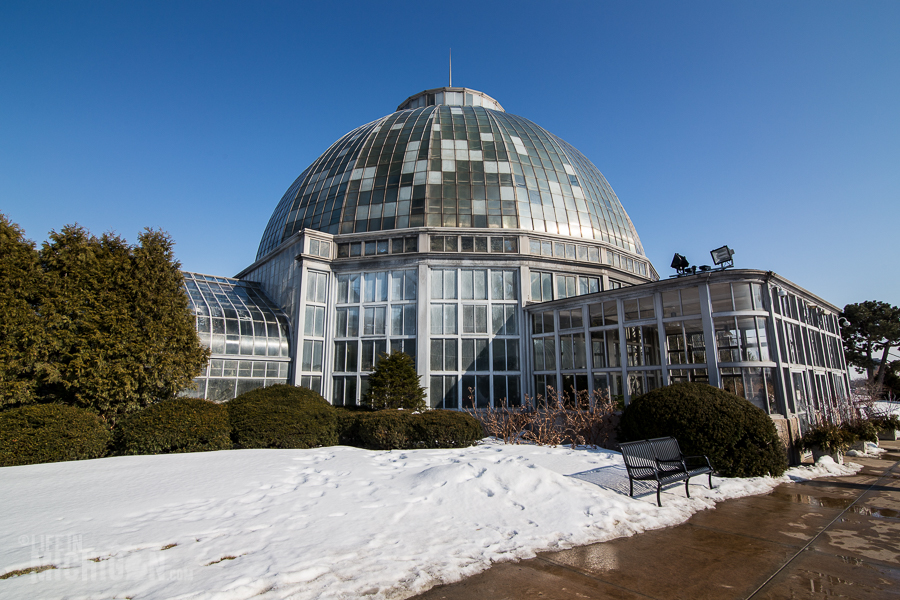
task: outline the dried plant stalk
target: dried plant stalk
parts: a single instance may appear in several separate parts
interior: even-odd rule
[[[586,390],[573,395],[548,387],[547,397],[538,395],[535,399],[526,398],[526,405],[509,407],[504,398],[500,406],[468,410],[469,414],[480,420],[486,432],[490,435],[507,443],[517,444],[523,442],[556,447],[563,444],[570,444],[573,448],[579,445],[586,445],[594,447],[608,447],[614,438],[617,405],[606,394],[596,391],[590,396]],[[469,399],[474,403],[474,390],[469,388]]]

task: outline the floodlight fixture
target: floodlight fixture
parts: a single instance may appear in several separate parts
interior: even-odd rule
[[[671,265],[671,268],[678,269],[683,269],[688,267],[689,263],[686,258],[682,255],[676,253],[673,258]]]
[[[690,264],[688,260],[682,255],[676,253],[673,258],[671,265],[671,268],[676,269],[678,277],[679,276],[687,274]]]
[[[725,245],[710,252],[713,261],[716,266],[720,266],[723,270],[729,267],[733,267],[733,256],[736,252]]]

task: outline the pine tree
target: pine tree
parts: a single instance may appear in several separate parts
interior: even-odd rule
[[[843,322],[841,331],[846,359],[850,365],[866,370],[868,383],[880,387],[884,384],[886,373],[896,367],[888,360],[891,349],[900,346],[900,308],[881,301],[867,301],[860,303],[846,305],[841,315]]]
[[[41,365],[40,347],[44,329],[37,309],[44,290],[43,274],[38,263],[38,255],[33,243],[27,240],[19,227],[0,214],[0,406],[32,403],[35,398],[36,371]]]
[[[401,352],[394,352],[389,355],[382,354],[380,362],[369,377],[369,387],[363,399],[364,404],[376,409],[401,408],[420,411],[426,409],[425,396],[425,388],[419,385],[419,377],[416,372],[413,360],[409,355]]]

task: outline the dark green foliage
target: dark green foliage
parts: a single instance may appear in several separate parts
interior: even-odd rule
[[[887,372],[896,370],[900,361],[888,361],[890,349],[900,345],[900,308],[881,301],[866,301],[861,303],[847,304],[840,316],[846,320],[842,326],[841,331],[846,359],[848,363],[866,371],[869,384],[884,385]],[[880,368],[883,364],[887,368]]]
[[[235,448],[307,448],[336,445],[338,441],[338,422],[335,414],[336,410],[316,393],[308,389],[281,384],[253,390],[225,403],[231,425],[231,436]]]
[[[139,246],[130,246],[122,239],[109,233],[97,238],[76,226],[68,226],[58,233],[54,231],[39,253],[49,290],[40,307],[48,329],[48,361],[53,368],[41,385],[41,393],[46,397],[74,405],[94,408],[111,422],[160,400],[172,398],[198,375],[208,356],[196,335],[178,264],[172,253],[173,241],[163,232],[147,230],[139,236]]]
[[[413,447],[412,442],[413,436],[412,413],[408,411],[394,410],[378,410],[371,413],[358,413],[357,433],[360,447],[378,450],[409,449]]]
[[[0,412],[0,466],[7,466],[98,458],[106,454],[111,438],[110,429],[96,414],[88,410],[57,404],[41,404],[17,407]]]
[[[470,446],[485,436],[481,422],[469,414],[454,411],[442,410],[430,410],[423,413],[417,414],[413,420],[414,428],[414,437],[419,448],[442,448],[465,447]]]
[[[389,355],[383,354],[375,370],[369,377],[369,388],[363,399],[363,404],[376,409],[392,409],[401,408],[420,411],[426,409],[425,396],[425,388],[419,385],[419,377],[416,372],[414,362],[410,356],[401,352],[394,352]]]
[[[782,474],[786,468],[786,453],[778,437],[774,424],[766,414],[744,399],[709,385],[696,383],[680,383],[654,390],[633,400],[624,411],[619,427],[620,440],[628,441],[670,436],[677,439],[682,450],[687,455],[708,455],[717,473],[729,477],[743,477]]]
[[[419,413],[403,410],[383,410],[370,412],[339,410],[340,440],[341,444],[379,450],[442,448],[464,447],[471,446],[484,436],[480,422],[468,414],[454,411],[434,410]]]
[[[823,423],[809,429],[802,437],[799,441],[800,448],[804,450],[811,450],[817,447],[830,454],[840,451],[845,451],[854,443],[858,440],[857,436],[847,428],[829,423]]]
[[[200,399],[188,398],[176,398],[152,405],[132,415],[119,424],[116,430],[116,448],[120,454],[160,454],[220,450],[232,448],[227,410],[224,405]]]
[[[866,419],[861,419],[843,423],[840,427],[856,437],[856,441],[865,441],[878,443],[878,429],[874,421]]]
[[[20,228],[0,213],[0,406],[34,403],[37,374],[41,360],[41,343],[44,331],[37,309],[44,292],[43,274],[39,266],[37,253],[32,242],[26,240]]]
[[[900,430],[900,416],[893,414],[872,418],[871,420],[879,431],[884,433],[893,431]]]
[[[79,226],[68,226],[52,234],[39,252],[22,237],[21,231],[0,214],[0,405],[39,402],[62,403],[94,410],[111,423],[152,403],[171,398],[191,384],[206,362],[209,352],[200,345],[182,285],[180,266],[172,253],[173,241],[163,232],[148,230],[139,235],[139,245],[132,246],[111,233],[96,238]]]

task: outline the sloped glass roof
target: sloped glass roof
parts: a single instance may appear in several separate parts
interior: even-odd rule
[[[423,226],[522,229],[598,240],[637,254],[644,254],[638,234],[618,198],[599,170],[579,150],[525,118],[480,106],[438,105],[401,110],[355,129],[338,140],[297,178],[282,198],[269,221],[258,250],[258,260],[300,229],[309,228],[333,234],[370,232]],[[432,99],[422,93],[407,100],[403,106],[419,103],[416,98]],[[469,100],[463,92],[462,103]]]
[[[185,288],[189,296],[190,306],[196,320],[195,326],[201,341],[215,355],[231,355],[253,357],[290,357],[290,337],[287,315],[267,298],[257,283],[229,278],[209,276],[195,273],[183,272]]]

